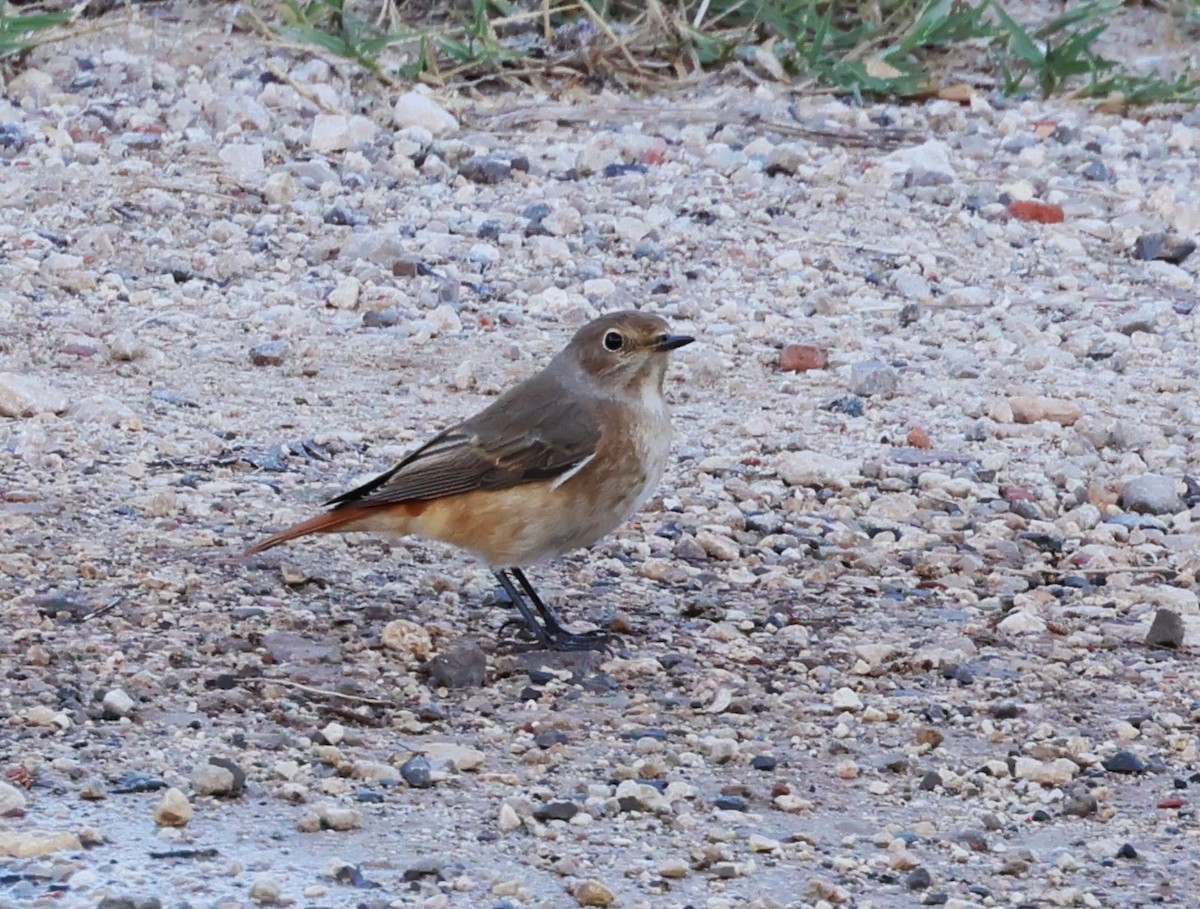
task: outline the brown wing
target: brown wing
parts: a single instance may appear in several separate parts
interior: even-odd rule
[[[524,394],[507,394],[476,416],[441,433],[389,471],[325,503],[336,509],[435,499],[481,489],[499,489],[558,476],[570,471],[594,454],[602,432],[593,409],[566,401],[566,395],[537,395],[538,388],[525,387]]]

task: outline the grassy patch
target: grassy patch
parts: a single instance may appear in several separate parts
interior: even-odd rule
[[[45,40],[47,32],[71,20],[73,14],[66,12],[37,12],[17,13],[6,0],[0,0],[0,61],[7,61],[29,50]]]
[[[1197,99],[1197,80],[1186,74],[1170,80],[1127,71],[1095,49],[1122,6],[1121,0],[1088,1],[1038,24],[1018,21],[999,0],[644,0],[445,0],[431,24],[428,3],[406,21],[404,0],[382,0],[383,12],[373,23],[350,14],[343,0],[284,0],[277,27],[280,33],[355,62],[379,76],[432,81],[582,75],[644,88],[729,64],[748,66],[763,76],[865,97],[912,98],[944,91],[954,82],[1019,95],[1106,97],[1118,94],[1128,105]],[[1190,31],[1200,22],[1200,0],[1178,0],[1171,10],[1154,13],[1173,17],[1172,28]]]

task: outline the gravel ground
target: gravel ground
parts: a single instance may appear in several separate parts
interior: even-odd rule
[[[1125,118],[1067,104],[976,99],[970,104],[855,107],[762,84],[635,101],[613,95],[387,98],[335,71],[220,28],[228,7],[178,4],[35,56],[0,103],[0,769],[0,906],[623,907],[1187,906],[1196,904],[1200,609],[1200,406],[1196,400],[1200,187],[1200,116]],[[612,656],[513,652],[486,568],[437,545],[362,537],[314,539],[244,562],[242,546],[364,478],[542,364],[588,316],[627,305],[657,311],[702,340],[674,358],[677,458],[647,511],[595,548],[534,571],[570,621],[622,632]]]

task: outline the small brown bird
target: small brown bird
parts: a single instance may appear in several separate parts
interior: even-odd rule
[[[397,535],[413,534],[452,544],[486,560],[539,644],[557,649],[586,649],[604,646],[607,634],[571,634],[538,595],[521,569],[596,542],[636,512],[653,492],[666,466],[672,430],[663,388],[668,353],[694,341],[691,336],[672,334],[663,318],[634,311],[606,314],[583,326],[543,370],[503,394],[480,413],[440,433],[382,475],[325,503],[331,510],[275,534],[248,548],[245,555],[257,554],[294,538],[315,533],[372,531]]]

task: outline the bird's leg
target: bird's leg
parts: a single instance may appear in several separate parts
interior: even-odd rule
[[[541,599],[524,573],[520,568],[510,568],[511,574],[517,581],[532,604],[540,615],[551,647],[562,650],[606,649],[612,636],[602,630],[582,633],[574,633],[567,630],[550,607]]]
[[[551,632],[539,622],[522,595],[518,591],[506,572],[498,569],[494,574],[504,591],[527,625],[537,643],[548,645],[552,642]]]

